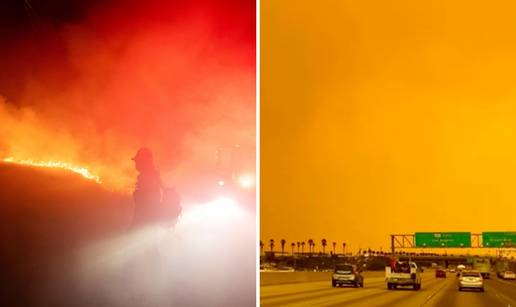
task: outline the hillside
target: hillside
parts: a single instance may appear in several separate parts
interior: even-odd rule
[[[41,298],[42,286],[61,278],[66,278],[68,267],[72,265],[76,251],[97,239],[107,238],[125,230],[130,220],[132,212],[132,201],[129,195],[122,195],[105,190],[102,186],[79,175],[62,170],[37,168],[0,163],[0,239],[2,243],[1,259],[2,267],[3,291],[20,305],[34,305],[36,298]]]

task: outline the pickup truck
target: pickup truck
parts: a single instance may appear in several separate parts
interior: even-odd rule
[[[397,262],[392,266],[387,266],[385,269],[385,279],[387,284],[387,288],[390,290],[396,289],[399,286],[411,286],[415,290],[419,290],[421,287],[421,275],[416,263],[410,261],[408,262]]]

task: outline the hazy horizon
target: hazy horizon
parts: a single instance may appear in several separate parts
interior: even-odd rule
[[[389,234],[398,233],[464,231],[479,233],[486,231],[515,231],[514,223],[510,217],[516,215],[516,98],[516,60],[513,56],[516,46],[516,4],[506,1],[483,5],[463,1],[414,4],[410,1],[380,2],[329,1],[326,6],[312,6],[305,2],[280,2],[267,1],[262,3],[261,58],[261,240],[267,245],[268,239],[295,241],[314,239],[319,247],[322,237],[339,246],[345,241],[351,249],[365,248],[389,250]]]

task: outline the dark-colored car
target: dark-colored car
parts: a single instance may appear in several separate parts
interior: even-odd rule
[[[350,285],[356,287],[364,287],[364,280],[360,270],[359,270],[353,265],[349,265],[337,265],[332,276],[332,287],[336,287],[338,285],[342,286],[343,285]]]
[[[442,269],[436,269],[435,273],[435,277],[438,278],[446,278],[446,271]]]

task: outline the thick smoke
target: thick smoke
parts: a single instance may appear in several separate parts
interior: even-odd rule
[[[255,302],[255,239],[254,216],[240,205],[222,198],[186,207],[174,229],[155,225],[137,229],[127,229],[133,214],[133,205],[130,196],[105,190],[101,186],[78,175],[60,170],[43,169],[0,163],[0,235],[3,245],[0,256],[4,268],[0,277],[3,286],[0,290],[0,305],[5,306],[224,306],[253,306]]]
[[[74,1],[59,0],[19,1],[33,6],[24,22],[14,18],[3,19],[0,3],[0,25],[8,24],[0,28],[0,159],[10,157],[21,160],[60,161],[85,167],[102,178],[101,185],[64,170],[36,168],[0,163],[0,237],[5,244],[0,256],[5,267],[1,279],[6,286],[0,292],[0,297],[9,299],[5,306],[252,306],[255,302],[255,243],[254,212],[235,199],[225,199],[213,193],[206,198],[209,184],[216,186],[216,152],[218,148],[234,148],[237,143],[242,151],[237,163],[250,173],[254,173],[255,126],[255,3],[251,1],[214,0],[184,1],[90,1],[96,5],[79,6],[81,13],[69,14],[70,7],[62,8],[56,16],[44,11],[45,4],[73,6]],[[141,145],[151,148],[165,184],[177,186],[183,200],[183,213],[174,230],[159,228],[128,230],[134,207],[130,194],[137,174],[131,159]],[[246,194],[248,202],[254,202],[253,189]]]
[[[83,17],[69,21],[53,22],[35,20],[32,25],[12,38],[3,53],[1,64],[6,77],[2,78],[0,108],[0,156],[12,156],[18,159],[61,160],[88,167],[102,178],[106,186],[114,189],[131,190],[135,175],[130,158],[140,146],[146,145],[152,149],[165,180],[177,185],[190,185],[203,174],[213,171],[215,152],[218,147],[240,144],[249,160],[254,162],[255,92],[255,32],[254,3],[239,1],[122,1],[90,7]]]

